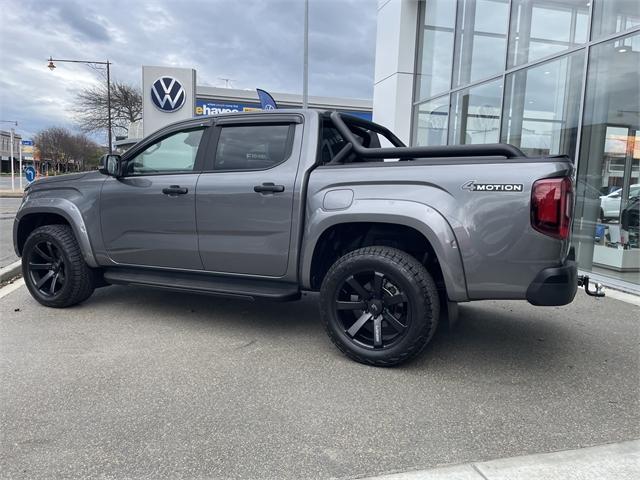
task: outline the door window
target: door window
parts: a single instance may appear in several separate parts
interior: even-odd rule
[[[261,170],[268,169],[283,162],[290,155],[293,137],[294,125],[283,125],[271,124],[269,125],[235,126],[222,127],[216,151],[214,167],[215,170]]]
[[[132,159],[127,164],[127,175],[145,175],[163,173],[193,172],[194,168],[197,152],[204,129],[196,129],[194,130],[184,131],[175,133],[152,144]]]

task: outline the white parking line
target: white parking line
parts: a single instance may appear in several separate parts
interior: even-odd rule
[[[638,306],[640,306],[640,296],[627,293],[612,289],[608,288],[605,288],[606,299],[608,297]]]
[[[11,293],[17,290],[25,284],[23,278],[20,278],[13,282],[14,283],[9,284],[4,287],[0,288],[0,299],[4,298],[5,297]]]

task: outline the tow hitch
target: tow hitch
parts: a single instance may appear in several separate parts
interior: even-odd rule
[[[583,287],[587,295],[595,297],[605,297],[604,287],[601,283],[595,282],[590,283],[589,275],[579,275],[577,278],[577,282],[579,287]],[[590,289],[590,284],[595,288]]]

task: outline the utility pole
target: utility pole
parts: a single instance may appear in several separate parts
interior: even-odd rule
[[[304,51],[303,58],[304,56],[303,67],[303,98],[302,107],[307,110],[308,106],[308,45],[309,27],[308,23],[309,11],[309,0],[305,0],[304,21]]]
[[[20,190],[23,190],[23,168],[22,147],[22,142],[20,142],[19,147],[19,182]]]
[[[11,187],[12,191],[15,190],[15,184],[14,161],[14,140],[15,132],[13,126],[10,130],[10,153],[11,175]]]

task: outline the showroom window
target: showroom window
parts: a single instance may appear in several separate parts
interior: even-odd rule
[[[499,141],[500,117],[500,110],[502,95],[502,81],[498,80],[468,88],[457,92],[452,95],[451,117],[451,125],[449,137],[449,144],[473,144],[494,143]]]
[[[422,99],[449,90],[451,81],[452,57],[456,11],[456,2],[449,0],[434,0],[424,3],[422,29],[420,35],[419,60],[416,99]]]
[[[449,95],[427,102],[422,103],[417,111],[417,117],[414,123],[416,127],[416,140],[418,145],[447,145],[447,140],[449,105]]]
[[[583,74],[584,51],[580,51],[530,68],[517,71],[506,76],[502,137],[502,141],[518,147],[527,155],[536,156],[555,154],[566,154],[573,158],[575,152]]]
[[[509,57],[508,62],[509,66],[520,65],[564,51],[587,41],[588,37],[588,26],[589,0],[514,0],[512,4]]]
[[[640,67],[640,33],[593,46],[590,51],[580,156],[578,164],[577,200],[574,233],[577,249],[577,257],[581,268],[616,276],[624,280],[639,283],[640,272],[639,228],[638,224],[640,185],[640,111],[640,83],[637,78]]]
[[[595,0],[593,10],[592,39],[597,39],[620,32],[624,32],[634,27],[640,26],[640,0]]]
[[[422,31],[417,40],[417,70],[413,118],[412,145],[472,144],[502,142],[513,144],[530,156],[567,154],[576,165],[576,209],[573,240],[580,269],[640,288],[639,220],[640,208],[640,0],[425,0],[420,8]]]
[[[458,13],[458,24],[456,30],[454,78],[454,86],[463,85],[497,74],[503,70],[507,41],[508,18],[509,4],[508,0],[466,0],[459,2]]]

